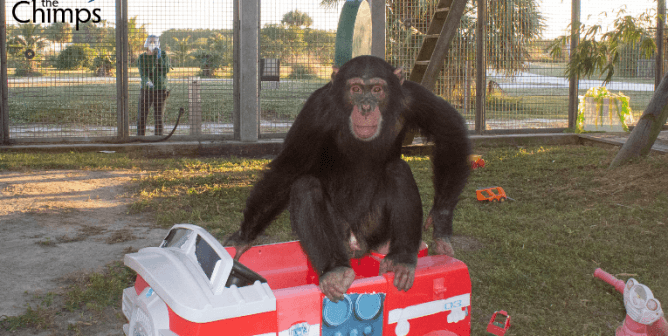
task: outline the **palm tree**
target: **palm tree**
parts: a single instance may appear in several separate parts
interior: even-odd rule
[[[500,1],[488,0],[488,15],[487,32],[488,36],[487,51],[488,66],[497,70],[508,73],[516,72],[523,69],[529,56],[529,46],[535,41],[539,39],[544,28],[544,20],[539,10],[535,0],[510,0]]]
[[[310,27],[313,23],[312,18],[306,13],[302,12],[298,10],[294,10],[284,14],[284,15],[281,21],[284,25],[285,24],[290,27],[297,27],[301,28]]]
[[[68,43],[72,41],[72,29],[70,24],[66,22],[55,22],[48,26],[45,31],[47,38],[51,41],[55,43],[59,43],[59,51],[63,51],[63,43]]]
[[[138,26],[137,19],[137,15],[128,20],[128,30],[129,34],[128,38],[129,58],[130,63],[134,62],[143,49],[144,42],[148,35],[145,25]]]
[[[228,34],[215,33],[209,37],[207,41],[207,45],[210,51],[217,53],[221,55],[221,60],[220,67],[227,66],[232,62],[233,53],[232,52],[232,43],[231,36]]]
[[[173,37],[174,42],[171,47],[170,50],[177,62],[177,65],[182,66],[192,57],[190,54],[192,47],[190,40],[191,36],[190,35],[180,39],[176,37]]]
[[[47,40],[44,36],[40,35],[42,32],[41,24],[26,23],[18,25],[18,29],[15,31],[15,35],[10,38],[9,44],[20,50],[21,55],[29,50],[33,50],[35,58],[47,44]],[[38,74],[35,70],[35,59],[32,57],[20,57],[20,64],[16,72],[17,75],[25,75],[29,76]]]

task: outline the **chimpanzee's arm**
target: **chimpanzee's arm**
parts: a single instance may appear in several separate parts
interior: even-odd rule
[[[429,218],[434,227],[433,237],[444,239],[449,243],[449,239],[452,234],[453,211],[458,201],[459,196],[463,189],[470,171],[468,160],[471,148],[468,136],[468,130],[463,118],[453,106],[415,82],[405,81],[403,86],[409,102],[407,112],[404,116],[408,126],[418,127],[435,142],[432,159],[434,175],[434,186],[435,190],[434,203]]]
[[[317,162],[318,157],[323,145],[331,135],[325,114],[327,110],[329,84],[312,94],[305,104],[286,137],[283,148],[279,156],[269,164],[269,168],[264,174],[262,178],[254,187],[246,202],[246,207],[244,211],[244,219],[239,230],[230,237],[225,244],[238,246],[249,245],[287,206],[289,200],[291,186],[297,178],[312,169]]]

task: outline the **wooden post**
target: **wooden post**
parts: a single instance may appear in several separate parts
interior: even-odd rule
[[[202,121],[201,96],[200,98],[201,84],[198,77],[196,77],[189,81],[188,87],[189,121],[190,131],[190,135],[194,135],[198,136],[201,135]]]
[[[568,117],[568,128],[575,129],[578,110],[578,102],[579,80],[578,74],[573,74],[569,79],[569,94]],[[571,35],[570,58],[572,59],[573,52],[577,47],[579,42],[580,18],[580,0],[572,0]]]

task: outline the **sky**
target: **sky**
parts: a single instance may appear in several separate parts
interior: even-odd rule
[[[159,34],[166,29],[177,28],[231,29],[233,8],[231,0],[128,0],[129,17],[137,16],[140,24],[144,24],[150,34]],[[308,14],[314,21],[312,28],[332,30],[336,29],[339,14],[342,3],[336,9],[325,9],[319,6],[320,0],[263,0],[261,15],[262,25],[279,22],[284,14],[294,9],[298,9]],[[656,9],[656,0],[581,0],[581,20],[587,24],[600,23],[604,25],[610,24],[614,18],[611,14],[613,10],[625,6],[630,15],[636,15],[648,9]],[[69,8],[73,10],[79,9],[81,21],[86,19],[86,10],[91,12],[96,9],[101,18],[113,23],[115,19],[115,0],[35,0],[38,8],[50,10]],[[546,21],[547,28],[543,36],[550,39],[565,34],[570,22],[571,0],[537,0]],[[20,4],[16,12],[20,19],[28,17],[32,14],[32,6]],[[20,0],[6,0],[8,24],[17,23],[12,19],[13,8]],[[600,13],[608,11],[608,17]]]
[[[656,13],[656,0],[635,0],[631,1],[627,0],[581,0],[581,21],[587,25],[600,24],[605,27],[611,25],[616,16],[612,12],[620,8],[624,8],[628,15],[636,16],[649,9]],[[570,34],[568,26],[571,20],[571,0],[538,0],[540,5],[540,9],[546,21],[547,28],[543,35],[544,38],[551,39],[561,35]]]

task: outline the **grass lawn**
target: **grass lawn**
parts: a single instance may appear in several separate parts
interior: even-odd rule
[[[9,107],[9,120],[13,127],[23,124],[39,123],[91,125],[115,127],[117,122],[116,85],[112,78],[110,82],[76,82],[55,84],[51,82],[10,87],[8,103]],[[283,80],[276,89],[261,89],[261,112],[263,117],[272,120],[294,120],[308,96],[319,87],[325,84],[324,80],[315,79],[311,80]],[[232,79],[203,79],[200,85],[200,100],[203,122],[224,123],[232,123],[233,101],[233,86]],[[166,123],[174,122],[181,106],[189,111],[189,81],[185,78],[171,80],[170,85],[171,93],[165,107]],[[138,98],[139,100],[139,83],[132,80],[129,84],[129,116],[131,125],[136,124]]]
[[[103,128],[107,130],[103,135],[113,135],[117,124],[116,87],[114,78],[95,78],[90,70],[74,70],[62,71],[51,68],[42,68],[43,77],[31,78],[11,77],[9,91],[9,115],[11,126],[35,127],[35,134],[21,136],[43,136],[39,133],[44,131],[39,127],[57,126],[73,129],[75,136],[92,136],[80,129],[93,128]],[[568,88],[546,87],[535,88],[529,85],[488,95],[484,114],[490,121],[506,123],[496,127],[517,129],[523,120],[533,122],[537,119],[567,119],[568,101]],[[320,77],[293,79],[288,78],[292,68],[288,66],[282,68],[286,73],[278,87],[264,83],[260,95],[261,120],[282,122],[294,120],[308,96],[328,80],[323,71],[318,71]],[[232,124],[233,93],[230,67],[218,71],[216,78],[201,78],[201,101],[202,121],[206,124]],[[166,105],[165,122],[170,125],[175,121],[179,108],[183,107],[187,110],[183,120],[188,120],[189,104],[189,80],[196,77],[200,69],[189,67],[176,67],[167,75],[170,79],[171,95]],[[524,71],[537,76],[564,77],[565,62],[530,62]],[[137,116],[138,84],[135,79],[139,78],[136,67],[130,67],[129,102],[129,124],[135,126]],[[637,120],[648,104],[653,92],[627,90],[623,93],[630,97],[630,105]],[[653,83],[652,78],[632,78],[615,76],[614,81],[637,83]],[[465,113],[462,106],[461,110],[471,121],[474,117],[473,109]],[[495,77],[501,83],[512,82],[511,78]],[[453,97],[451,102],[461,105],[457,97]],[[582,88],[578,94],[584,94],[587,88]],[[549,125],[540,127],[562,127]]]
[[[650,287],[659,301],[668,302],[668,234],[668,155],[649,157],[612,171],[607,168],[616,153],[615,149],[579,146],[480,147],[475,152],[484,156],[486,167],[473,172],[455,213],[455,238],[456,256],[468,265],[473,286],[472,301],[472,335],[483,335],[491,314],[497,310],[507,310],[514,322],[507,335],[611,335],[624,317],[623,297],[610,286],[592,277],[594,269],[600,267],[624,280],[631,276]],[[207,158],[203,159],[168,159],[152,160],[119,154],[104,155],[91,153],[37,154],[0,153],[0,170],[47,169],[139,169],[153,172],[136,181],[134,193],[136,200],[129,211],[153,213],[157,225],[164,227],[186,222],[203,226],[220,240],[237,229],[246,198],[268,160]],[[121,266],[111,265],[103,276],[92,275],[86,282],[68,289],[66,309],[85,311],[97,305],[121,305],[121,290],[133,277]],[[427,157],[406,157],[420,188],[425,215],[430,211],[433,195],[430,161]],[[0,318],[0,330],[49,326],[35,322],[36,311],[51,309],[41,305],[18,317]],[[285,213],[259,238],[258,243],[278,242],[294,239]],[[474,196],[477,188],[501,185],[514,201],[497,204],[479,203]],[[120,282],[115,285],[101,286],[104,279]],[[424,232],[424,238],[429,244],[432,232]],[[96,297],[111,298],[96,302]]]

